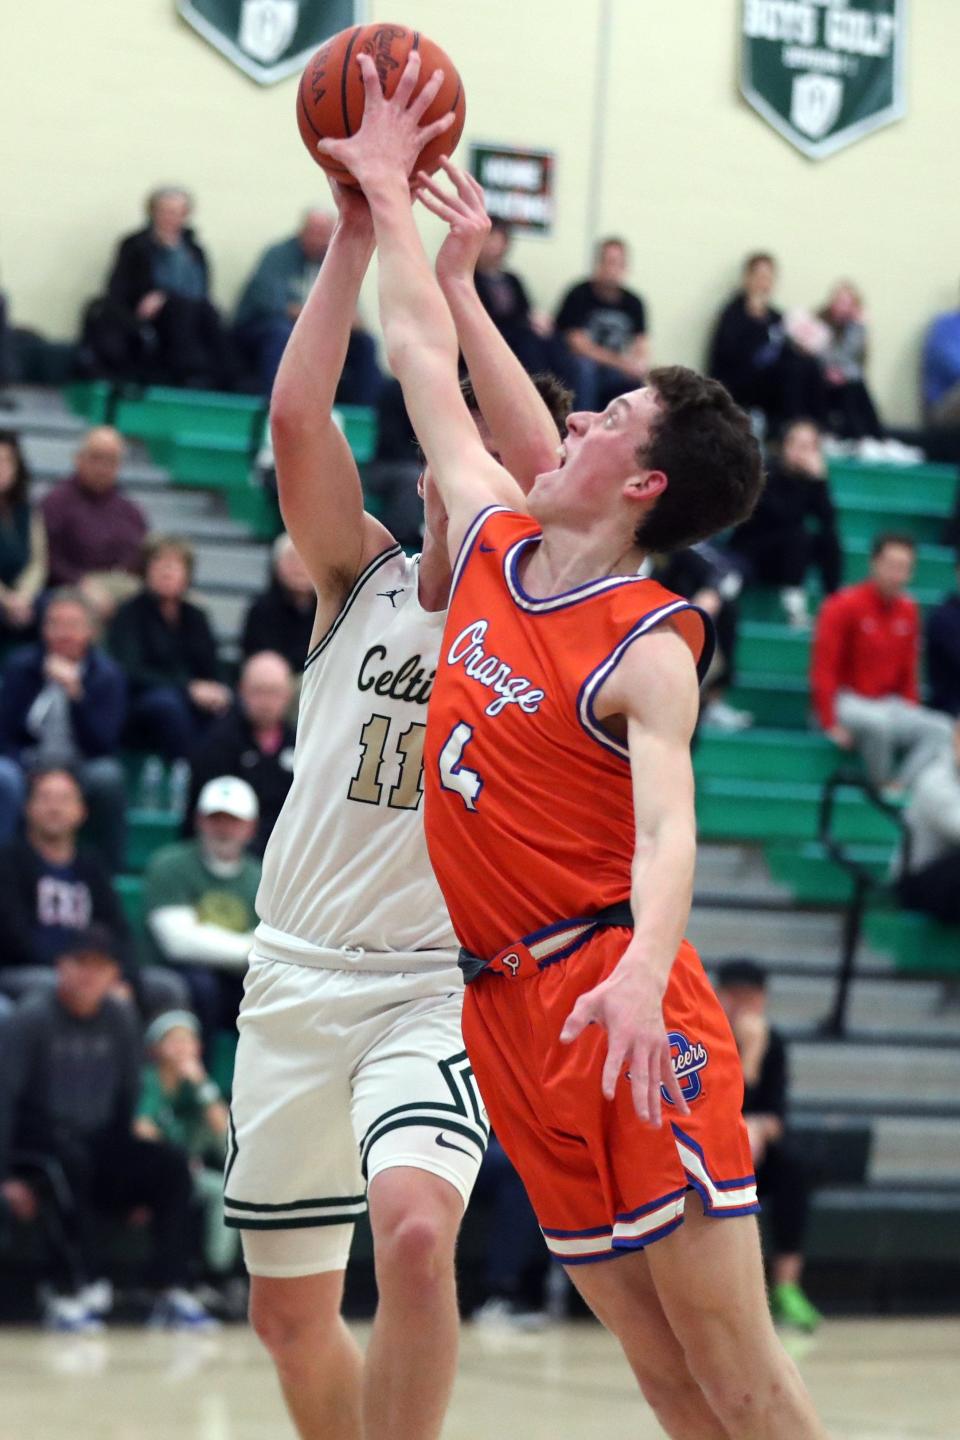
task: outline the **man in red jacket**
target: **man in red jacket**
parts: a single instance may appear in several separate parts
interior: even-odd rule
[[[840,590],[825,601],[819,614],[813,651],[811,681],[816,714],[823,731],[842,749],[860,751],[869,779],[877,786],[892,782],[906,788],[925,765],[951,741],[952,726],[949,717],[920,705],[918,684],[920,623],[918,604],[905,593],[913,573],[917,549],[912,537],[887,533],[876,536],[872,546],[869,579]],[[898,774],[894,775],[897,755],[903,758]]]

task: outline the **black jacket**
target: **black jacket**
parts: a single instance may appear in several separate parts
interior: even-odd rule
[[[302,669],[308,653],[316,614],[315,602],[304,609],[298,608],[282,585],[275,578],[267,590],[253,601],[246,615],[241,645],[244,658],[265,650],[277,652],[285,658],[295,672]]]
[[[757,318],[748,312],[744,292],[738,292],[720,313],[711,343],[708,364],[709,374],[723,383],[740,406],[749,407],[762,403],[765,392],[765,368],[776,359],[784,344],[782,313],[771,307],[764,319]]]
[[[949,596],[929,613],[926,626],[927,650],[927,671],[930,707],[960,717],[960,593]]]
[[[177,624],[171,627],[163,618],[158,601],[151,592],[144,590],[120,606],[111,624],[108,635],[109,648],[125,672],[133,695],[157,686],[170,685],[185,686],[193,680],[219,678],[215,639],[205,613],[200,608],[186,601],[182,602]]]
[[[291,726],[285,725],[281,747],[275,754],[266,755],[257,746],[250,723],[238,706],[212,725],[192,757],[192,784],[184,828],[191,835],[196,804],[201,789],[209,780],[225,775],[235,775],[247,781],[256,793],[259,804],[259,825],[252,849],[262,856],[292,782],[295,735]]]
[[[142,298],[155,288],[153,277],[153,245],[151,228],[147,227],[120,240],[107,286],[108,298],[126,311],[134,311]],[[183,241],[192,252],[203,270],[206,290],[209,294],[210,274],[206,256],[196,239],[192,229],[186,228],[183,232]]]
[[[820,539],[813,552],[820,569],[824,593],[831,594],[839,587],[842,577],[842,552],[837,531],[835,511],[828,482],[775,463],[769,466],[766,483],[753,514],[735,530],[730,543],[733,550],[747,558],[754,567],[756,578],[763,583],[786,583],[780,576],[772,572],[765,560],[776,565],[773,555],[785,545],[789,546],[812,525]]]
[[[51,964],[73,935],[83,932],[92,922],[107,925],[117,941],[125,971],[131,972],[133,961],[129,928],[104,862],[92,851],[79,850],[66,875],[61,867],[52,867],[24,840],[17,840],[0,847],[0,911],[4,932],[0,952],[0,967],[39,966]]]

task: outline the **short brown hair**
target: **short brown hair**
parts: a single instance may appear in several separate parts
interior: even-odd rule
[[[662,409],[647,445],[638,449],[637,458],[644,469],[663,471],[669,483],[634,532],[637,543],[649,552],[664,553],[696,543],[749,517],[765,484],[761,452],[747,416],[722,384],[679,365],[651,370],[647,380],[660,399]]]
[[[141,559],[141,572],[145,578],[150,565],[157,556],[168,551],[177,554],[183,562],[187,571],[188,580],[192,582],[195,565],[195,553],[191,544],[181,537],[170,535],[155,535],[148,538],[143,547]]]
[[[530,377],[532,382],[550,413],[559,435],[563,436],[566,430],[566,421],[573,407],[573,392],[551,373],[543,372]],[[461,393],[469,411],[474,415],[483,414],[472,382],[468,377],[462,380],[460,384]]]

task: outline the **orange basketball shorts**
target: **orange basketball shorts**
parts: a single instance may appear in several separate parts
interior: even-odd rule
[[[560,1044],[559,1032],[579,996],[601,982],[618,963],[629,941],[629,930],[611,927],[598,932],[570,956],[525,978],[487,971],[467,988],[463,1020],[464,1041],[496,1134],[524,1182],[551,1254],[565,1265],[595,1262],[645,1247],[681,1225],[686,1195],[692,1189],[700,1195],[705,1213],[714,1217],[742,1216],[759,1210],[750,1147],[742,1113],[742,1071],[732,1032],[695,951],[685,940],[674,963],[664,1000],[664,1016],[689,1113],[681,1117],[663,1092],[663,1121],[659,1128],[639,1121],[625,1071],[612,1102],[600,1091],[607,1032],[593,1025],[570,1045]]]

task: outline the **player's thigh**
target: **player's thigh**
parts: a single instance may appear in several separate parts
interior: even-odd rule
[[[232,1101],[224,1191],[226,1225],[242,1230],[248,1270],[267,1277],[284,1278],[336,1271],[345,1267],[355,1220],[366,1211],[366,1203],[351,1121],[350,1056],[342,1038],[351,1018],[344,1011],[345,986],[339,973],[253,960],[242,1010]]]
[[[640,1250],[607,1261],[566,1267],[569,1277],[586,1303],[603,1325],[617,1337],[635,1373],[645,1382],[653,1383],[661,1377],[675,1377],[685,1366],[683,1350],[669,1323],[656,1289],[646,1251]]]
[[[379,1178],[394,1170],[415,1171],[445,1183],[459,1198],[461,1212],[469,1199],[486,1145],[489,1124],[464,1047],[461,1032],[462,988],[455,974],[449,986],[432,977],[391,977],[390,1000],[376,1036],[353,1075],[352,1117],[362,1171],[372,1198],[378,1190],[386,1206],[386,1197],[398,1193],[400,1200],[417,1181],[412,1175],[381,1188]]]

